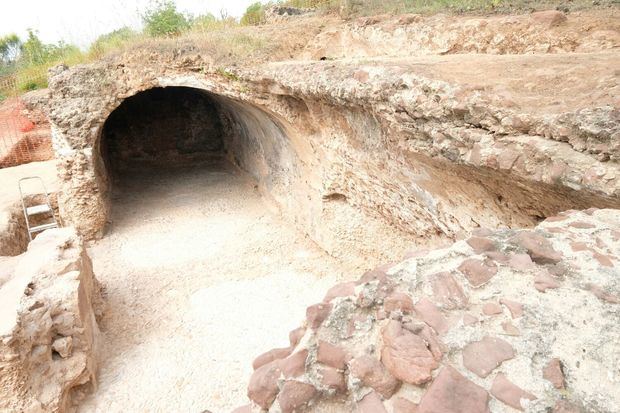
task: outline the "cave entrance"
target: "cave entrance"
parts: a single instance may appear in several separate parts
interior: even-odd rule
[[[276,120],[262,109],[189,87],[153,88],[125,100],[105,121],[99,141],[101,160],[100,180],[112,183],[108,197],[112,210],[105,217],[111,222],[103,238],[93,243],[89,250],[97,277],[106,287],[107,308],[100,323],[103,334],[102,361],[98,390],[81,403],[80,412],[94,412],[101,406],[112,406],[113,410],[139,411],[155,402],[161,411],[225,411],[245,400],[244,380],[252,373],[251,363],[257,348],[282,347],[282,326],[295,327],[306,306],[321,300],[325,290],[345,274],[338,261],[327,254],[272,209],[272,205],[256,187],[259,181],[282,186],[294,167],[295,154]],[[204,392],[205,382],[213,383],[210,391]]]
[[[123,171],[134,169],[139,166],[143,168],[166,168],[198,162],[219,161],[224,157],[224,128],[218,105],[208,93],[189,87],[159,87],[144,91],[126,99],[110,114],[103,127],[101,142],[101,150],[106,169],[113,181],[121,180],[127,175]]]

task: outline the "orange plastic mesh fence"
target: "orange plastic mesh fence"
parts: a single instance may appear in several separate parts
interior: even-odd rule
[[[48,160],[53,158],[53,152],[51,142],[51,137],[48,123],[36,124],[28,118],[23,104],[18,97],[9,97],[0,103],[0,168],[10,167],[30,162]]]

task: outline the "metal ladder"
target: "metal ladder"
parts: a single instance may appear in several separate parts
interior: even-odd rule
[[[58,223],[54,214],[47,189],[42,178],[37,176],[21,178],[18,182],[20,196],[24,215],[28,232],[29,240],[32,241],[34,234],[41,232],[45,230],[58,227]],[[45,195],[45,203],[31,206],[27,206],[26,203],[24,191],[22,187],[23,182],[29,180],[38,180],[43,191],[26,195]],[[44,215],[46,214],[51,216],[51,222],[31,227],[30,221],[30,217],[37,215]]]

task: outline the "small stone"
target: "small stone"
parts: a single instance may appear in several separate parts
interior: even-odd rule
[[[593,252],[593,257],[598,261],[600,265],[607,267],[614,267],[614,265],[612,261],[608,256],[597,252]]]
[[[520,332],[518,328],[513,325],[510,321],[505,321],[507,322],[502,322],[502,324],[501,325],[506,335],[513,336],[519,336]]]
[[[548,27],[552,27],[557,26],[567,21],[566,15],[560,11],[556,10],[546,10],[542,11],[531,13],[531,18],[535,21]]]
[[[349,370],[351,375],[359,379],[364,385],[373,389],[387,399],[391,397],[397,389],[400,383],[397,379],[393,377],[381,362],[373,356],[363,355],[352,360],[349,364]]]
[[[612,294],[607,292],[600,287],[596,285],[592,284],[586,284],[586,289],[592,292],[599,299],[608,303],[615,304],[620,304],[620,298]]]
[[[355,290],[356,282],[344,282],[346,283],[341,283],[334,286],[327,291],[326,295],[323,300],[323,302],[329,303],[335,298],[340,297],[355,296]]]
[[[445,308],[450,310],[460,308],[466,308],[468,305],[468,299],[461,286],[451,273],[447,272],[441,272],[432,275],[429,277],[433,294],[433,299]]]
[[[387,272],[375,269],[365,272],[356,284],[358,285],[375,281],[379,281],[380,283],[384,283],[388,282]]]
[[[554,216],[548,217],[543,221],[545,222],[558,222],[566,220],[569,217],[565,216],[559,215],[558,216]]]
[[[363,83],[367,82],[369,80],[369,76],[368,72],[360,69],[361,70],[356,70],[353,75],[353,78],[358,81],[358,82]]]
[[[512,407],[519,410],[525,410],[520,401],[523,399],[535,400],[537,398],[530,393],[525,391],[508,380],[503,373],[498,373],[493,382],[490,392],[495,398]]]
[[[384,308],[388,313],[394,311],[400,310],[404,314],[409,314],[413,312],[414,307],[413,302],[411,298],[408,294],[401,292],[394,292],[385,298],[384,303]]]
[[[558,358],[552,358],[543,369],[543,378],[551,382],[553,386],[557,389],[565,389],[565,383],[563,371],[561,363]]]
[[[418,405],[409,400],[402,397],[396,397],[392,403],[393,409],[393,413],[418,413]]]
[[[418,301],[414,307],[417,315],[427,324],[433,328],[438,334],[445,334],[450,328],[449,324],[447,320],[436,305],[426,298],[424,297]]]
[[[332,305],[327,303],[321,303],[310,306],[306,310],[306,318],[309,326],[313,329],[317,329],[327,317],[332,309]]]
[[[533,262],[531,258],[528,254],[515,254],[510,256],[509,265],[513,268],[520,271],[527,271],[535,268],[535,264]]]
[[[66,358],[70,356],[72,352],[72,342],[73,340],[71,336],[65,336],[67,337],[62,337],[55,340],[52,344],[52,349],[58,353],[62,358]]]
[[[297,381],[286,381],[282,387],[278,396],[278,400],[282,413],[293,413],[297,409],[305,405],[314,398],[317,393],[316,389],[313,385]]]
[[[497,265],[492,261],[488,259],[483,261],[472,258],[464,260],[458,268],[464,275],[465,277],[472,286],[476,288],[481,286],[490,280],[497,272]]]
[[[497,250],[495,243],[491,240],[487,238],[474,236],[470,238],[466,241],[474,251],[477,254],[487,251],[493,251]]]
[[[321,381],[322,385],[326,387],[339,393],[345,393],[347,388],[345,380],[344,373],[337,369],[330,367],[326,367],[322,366],[319,370],[321,377]]]
[[[269,409],[278,394],[278,387],[277,382],[281,372],[278,359],[277,360],[262,366],[256,370],[255,370],[250,379],[247,394],[249,398],[264,409]]]
[[[388,413],[384,406],[379,395],[376,392],[372,391],[367,394],[357,403],[356,413]]]
[[[549,240],[537,233],[532,231],[522,231],[508,240],[510,242],[527,250],[528,253],[533,261],[539,264],[554,264],[560,262],[562,258],[562,254],[553,248]]]
[[[549,275],[544,273],[540,273],[535,276],[534,283],[535,288],[539,291],[544,293],[548,289],[554,289],[559,288],[561,284],[556,279]]]
[[[411,384],[419,385],[428,381],[432,378],[431,372],[439,365],[427,347],[426,343],[422,338],[403,328],[400,322],[392,320],[382,329],[383,345],[381,353],[381,360],[390,373],[396,378]]]
[[[255,370],[262,366],[275,360],[283,359],[287,357],[291,354],[292,350],[291,348],[276,348],[278,349],[273,349],[264,353],[260,355],[253,361],[252,365],[254,370]]]
[[[520,303],[503,298],[500,299],[500,304],[505,305],[511,313],[511,317],[514,319],[518,318],[522,316],[524,311],[523,309],[523,305]]]
[[[431,352],[436,361],[440,361],[442,357],[445,347],[439,339],[435,330],[425,323],[421,322],[407,321],[409,322],[403,322],[402,326],[407,330],[413,333],[423,339],[426,343],[427,347]]]
[[[293,330],[289,333],[289,341],[292,348],[296,347],[299,343],[305,334],[307,328],[301,327],[298,328]]]
[[[317,355],[317,361],[323,364],[339,369],[344,369],[347,362],[350,358],[343,349],[337,346],[323,340],[319,340]]]
[[[482,308],[482,312],[486,315],[490,316],[495,315],[502,314],[502,308],[499,304],[495,303],[485,303]]]
[[[502,252],[496,251],[489,251],[484,253],[485,256],[494,261],[498,263],[503,264],[509,263],[510,259],[510,256]]]
[[[588,247],[586,243],[582,242],[571,242],[570,245],[573,252],[578,252],[583,251],[590,250],[592,249]]]
[[[463,317],[463,324],[466,326],[474,324],[478,322],[479,320],[475,317],[468,313],[465,313]]]
[[[451,366],[446,366],[440,372],[421,399],[419,404],[417,413],[489,413],[487,391],[462,375]]]
[[[280,368],[285,378],[293,378],[301,376],[305,373],[305,367],[306,361],[308,354],[308,350],[304,349],[289,356],[280,362]]]
[[[463,363],[465,367],[480,377],[485,378],[504,361],[511,359],[516,355],[511,345],[502,339],[486,336],[480,341],[470,343],[464,347],[462,354],[463,358]]]
[[[579,229],[588,229],[595,228],[596,226],[590,223],[585,222],[581,221],[577,221],[570,223],[568,226]]]

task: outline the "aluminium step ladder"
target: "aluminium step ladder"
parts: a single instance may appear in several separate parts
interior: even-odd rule
[[[33,235],[48,229],[55,228],[59,226],[54,213],[46,187],[42,178],[38,176],[22,177],[18,182],[18,184],[23,211],[25,218],[29,239],[31,242],[33,238]],[[35,181],[35,180],[39,182],[42,192],[38,192],[26,194],[24,193],[23,184],[27,181]],[[45,203],[29,206],[27,206],[25,196],[35,196],[38,195],[44,195]],[[37,215],[41,216],[48,215],[49,217],[49,222],[32,227],[30,218]]]

